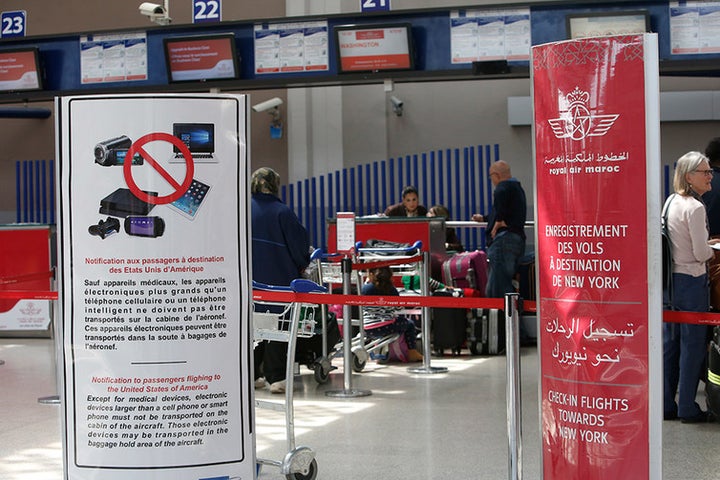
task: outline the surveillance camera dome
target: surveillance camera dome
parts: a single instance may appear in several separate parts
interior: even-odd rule
[[[271,99],[257,104],[251,108],[256,112],[261,112],[269,110],[273,108],[277,107],[283,103],[282,99],[278,97],[275,97]]]
[[[149,2],[144,2],[138,7],[141,14],[148,16],[165,15],[167,10],[161,5]]]

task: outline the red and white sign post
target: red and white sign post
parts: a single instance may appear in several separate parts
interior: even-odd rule
[[[590,38],[533,47],[532,64],[534,102],[537,240],[538,256],[541,399],[540,403],[544,479],[661,478],[662,367],[661,358],[661,302],[659,264],[659,235],[660,188],[657,41],[655,35]]]

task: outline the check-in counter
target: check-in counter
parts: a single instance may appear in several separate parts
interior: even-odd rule
[[[442,262],[448,257],[445,247],[445,219],[441,217],[360,217],[355,219],[355,240],[365,242],[370,239],[374,239],[411,244],[419,240],[422,242],[422,250],[430,252],[431,260],[431,274],[433,278],[440,279]],[[337,218],[327,219],[328,233],[328,252],[337,252]]]
[[[54,227],[37,224],[0,225],[0,287],[0,291],[10,291],[47,292],[53,288],[54,242]],[[0,297],[0,337],[49,337],[51,333],[52,304],[50,300],[12,299]]]

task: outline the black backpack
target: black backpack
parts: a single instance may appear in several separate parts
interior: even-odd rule
[[[667,224],[668,209],[676,194],[672,194],[666,201],[663,208],[661,217],[662,253],[662,277],[663,299],[664,308],[671,310],[673,308],[672,270],[673,263],[672,244],[668,231]]]

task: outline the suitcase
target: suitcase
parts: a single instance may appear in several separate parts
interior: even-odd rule
[[[474,355],[497,355],[504,354],[506,345],[505,318],[504,311],[497,309],[472,309],[468,324],[467,343],[471,353]]]
[[[720,418],[720,327],[713,327],[713,337],[710,344],[708,359],[707,378],[705,385],[707,404],[708,409],[715,417]]]
[[[458,355],[466,340],[467,332],[467,309],[461,308],[430,308],[431,321],[432,343],[434,353],[437,355],[443,355],[445,349],[451,349],[452,355]],[[453,296],[452,292],[435,291],[432,296]]]
[[[484,297],[487,280],[487,256],[485,252],[480,250],[458,253],[445,261],[442,266],[442,274],[443,282],[447,285],[459,288],[472,288],[479,291]]]

